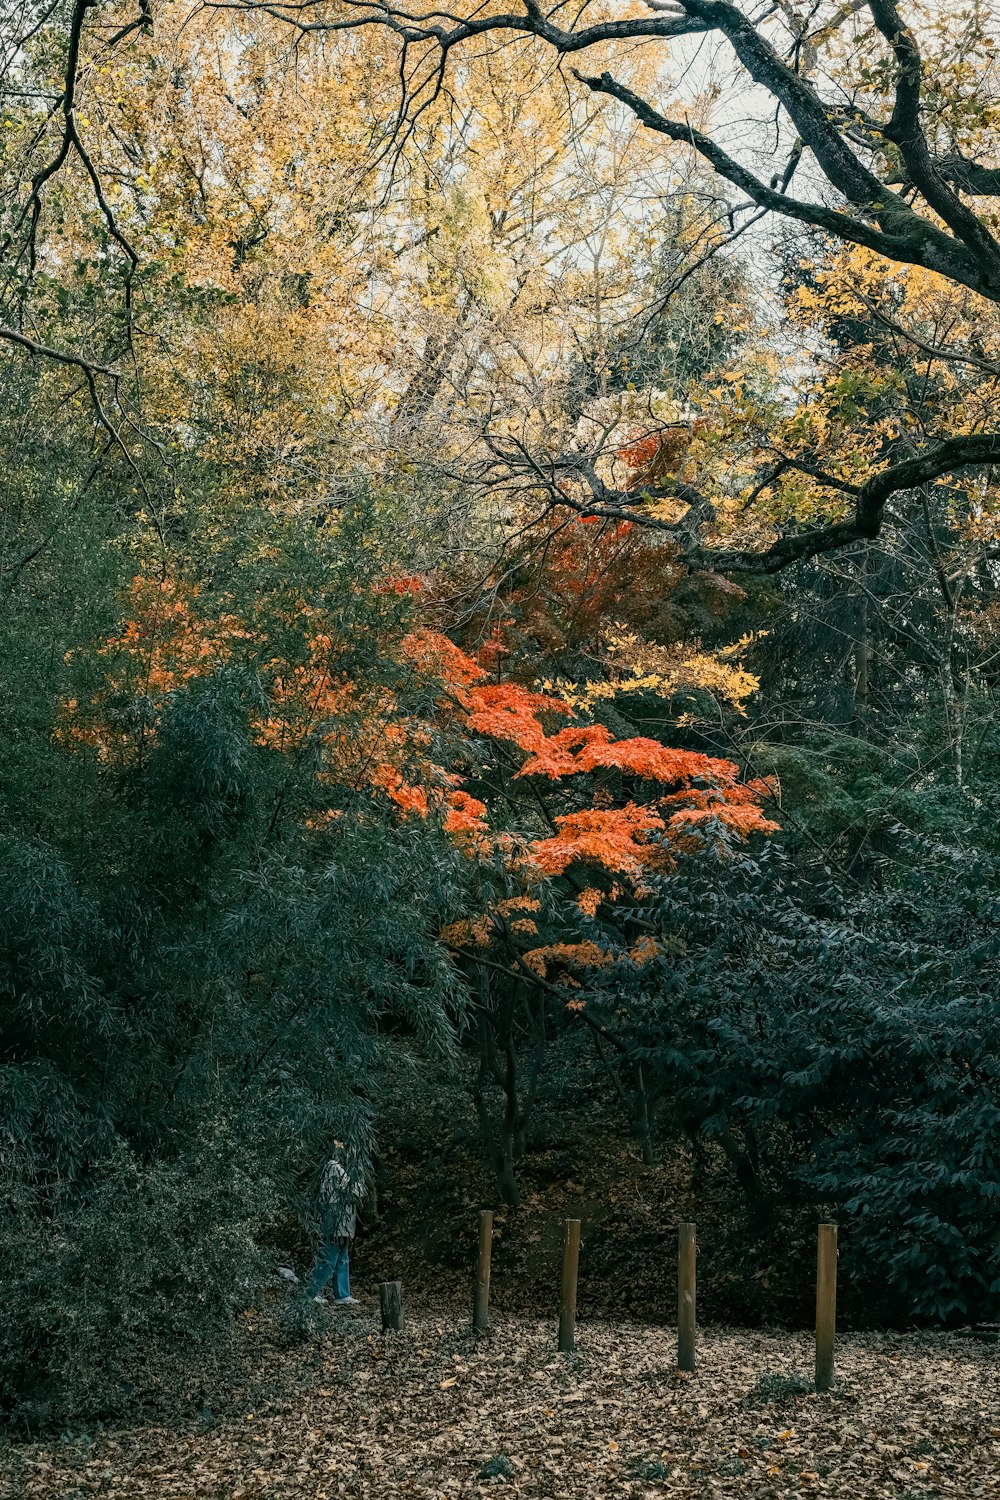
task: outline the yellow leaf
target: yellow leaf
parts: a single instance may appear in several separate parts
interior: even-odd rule
[[[446,1389],[455,1386],[457,1383],[457,1377],[451,1377],[440,1381],[440,1389]]]

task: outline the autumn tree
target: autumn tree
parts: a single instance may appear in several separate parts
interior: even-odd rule
[[[829,603],[806,608],[802,616],[818,623],[825,609],[839,639],[831,644],[827,695],[841,693],[840,724],[879,740],[911,710],[915,695],[934,705],[931,736],[946,745],[955,783],[963,785],[966,748],[988,700],[992,653],[990,628],[997,499],[990,470],[942,478],[914,489],[908,504],[894,504],[887,513],[878,538],[859,541],[817,564],[813,576]],[[866,253],[851,250],[793,265],[789,312],[805,338],[816,342],[812,377],[799,387],[806,397],[775,446],[805,440],[810,458],[863,466],[887,440],[915,451],[921,434],[941,423],[989,420],[993,392],[984,389],[985,373],[976,366],[933,354],[934,330],[949,329],[958,339],[970,335],[968,294],[949,294],[923,271],[903,268],[890,277]],[[811,477],[786,471],[760,500],[769,513],[824,514],[822,491]],[[984,349],[990,347],[996,320],[984,317],[974,335]],[[787,628],[781,628],[781,646],[788,648]]]
[[[223,571],[216,537],[206,534],[200,575],[127,577],[128,551],[106,508],[79,506],[74,538],[60,532],[22,576],[0,615],[5,685],[0,711],[11,746],[0,775],[5,828],[0,929],[0,1115],[4,1139],[0,1257],[9,1306],[0,1342],[4,1416],[25,1425],[196,1398],[200,1356],[224,1358],[239,1317],[267,1275],[266,1234],[280,1216],[306,1212],[308,1179],[331,1132],[346,1131],[369,1151],[386,1035],[398,1027],[439,1055],[451,1049],[462,984],[435,934],[455,910],[467,862],[435,827],[397,817],[397,805],[368,781],[368,762],[394,758],[379,707],[407,689],[374,644],[400,638],[406,598],[384,588],[377,515],[367,501],[331,535],[293,518],[246,530],[241,556]]]
[[[460,766],[466,787],[436,792],[446,823],[474,860],[477,909],[449,925],[441,936],[471,974],[479,1059],[473,1091],[483,1135],[505,1201],[517,1202],[515,1162],[524,1151],[527,1124],[546,1045],[546,1032],[561,1021],[549,1014],[554,999],[589,1025],[588,976],[596,970],[635,971],[659,954],[658,935],[644,920],[642,908],[650,872],[670,870],[678,851],[774,830],[760,803],[771,791],[763,782],[746,784],[734,763],[688,750],[671,749],[650,737],[617,738],[579,702],[575,711],[563,697],[530,689],[488,671],[438,634],[418,632],[404,648],[438,676],[446,693],[438,711],[463,732],[450,772],[436,775],[452,787]],[[389,792],[403,808],[426,816],[429,806],[424,788],[399,785]],[[522,1021],[530,1045],[526,1070],[517,1056]],[[488,1094],[496,1085],[503,1101],[499,1116],[490,1111]]]
[[[91,412],[121,463],[165,456],[183,472],[185,453],[213,466],[241,502],[281,492],[283,504],[337,505],[337,474],[363,467],[384,477],[395,463],[453,456],[493,417],[544,432],[558,419],[552,394],[578,349],[599,350],[637,310],[635,268],[650,257],[668,202],[690,185],[681,176],[665,190],[656,146],[635,125],[609,146],[602,120],[615,106],[587,99],[566,122],[562,79],[541,51],[531,61],[485,52],[403,133],[393,131],[396,86],[377,33],[316,40],[288,68],[287,27],[264,13],[167,11],[134,17],[81,5],[44,23],[44,46],[24,19],[24,42],[7,61],[6,159],[1,187],[7,215],[7,257],[18,272],[3,290],[8,346],[62,367],[64,401],[76,377],[92,381]],[[642,82],[641,58],[626,65],[632,83]],[[680,215],[681,232],[694,236],[692,210]],[[47,115],[32,112],[51,96],[62,102]]]
[[[899,265],[920,268],[944,286],[972,294],[986,310],[1000,300],[1000,247],[995,236],[991,204],[998,188],[988,74],[964,61],[991,38],[991,17],[978,8],[953,26],[946,15],[905,15],[892,0],[870,0],[858,7],[823,6],[805,19],[782,5],[759,16],[727,0],[677,0],[622,19],[583,15],[571,26],[532,3],[522,13],[475,13],[465,17],[431,11],[419,17],[383,8],[302,12],[294,3],[274,8],[292,31],[333,33],[344,28],[384,28],[404,50],[405,107],[414,118],[469,44],[481,45],[483,37],[539,41],[564,60],[580,88],[615,100],[652,134],[694,151],[737,195],[730,206],[736,223],[757,212],[774,214]],[[1000,444],[992,412],[985,422],[958,420],[923,433],[912,454],[889,437],[857,479],[822,469],[815,476],[847,514],[818,527],[792,528],[758,551],[719,549],[719,565],[771,569],[878,533],[890,498],[971,466],[986,466],[998,456]],[[724,38],[748,84],[770,96],[780,126],[770,179],[752,165],[752,155],[727,150],[723,124],[713,125],[710,99],[660,107],[653,89],[636,88],[624,78],[607,50],[625,42],[668,61],[671,47],[708,34]],[[597,480],[588,500],[623,517],[635,508],[632,492]],[[785,466],[805,468],[805,462],[789,454]]]
[[[742,1190],[755,1224],[833,1204],[855,1220],[894,1316],[948,1318],[989,1307],[996,1093],[987,1007],[995,962],[998,324],[996,103],[981,52],[996,23],[871,0],[811,12],[700,0],[606,9],[402,13],[382,4],[60,4],[12,7],[0,41],[0,445],[5,487],[0,526],[4,859],[0,925],[4,1284],[13,1288],[0,1351],[5,1401],[23,1422],[115,1411],[190,1380],[199,1339],[221,1351],[261,1277],[267,1235],[290,1246],[312,1153],[340,1121],[370,1144],[391,1060],[437,1056],[467,1079],[470,1118],[504,1201],[517,1202],[541,1089],[569,1051],[648,1161],[693,1140]],[[711,77],[695,99],[679,76],[706,35],[731,49],[747,108],[776,120],[733,143],[732,94]]]

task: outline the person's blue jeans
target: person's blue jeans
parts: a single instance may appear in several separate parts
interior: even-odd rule
[[[350,1296],[349,1265],[350,1241],[344,1237],[327,1241],[322,1248],[315,1264],[308,1283],[308,1292],[310,1296],[318,1296],[332,1279],[335,1299],[342,1300]]]

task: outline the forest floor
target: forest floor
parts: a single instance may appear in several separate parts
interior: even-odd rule
[[[454,1311],[413,1315],[402,1334],[380,1335],[370,1292],[359,1310],[323,1312],[317,1335],[293,1348],[269,1348],[264,1326],[254,1332],[260,1360],[256,1380],[188,1423],[134,1425],[0,1449],[0,1495],[5,1500],[79,1500],[93,1496],[190,1500],[201,1497],[331,1500],[340,1496],[369,1500],[450,1500],[454,1496],[521,1496],[547,1500],[667,1497],[771,1497],[850,1496],[851,1500],[1000,1497],[1000,1363],[995,1345],[953,1335],[853,1334],[839,1340],[837,1385],[822,1397],[810,1391],[811,1341],[806,1335],[710,1329],[701,1334],[697,1374],[676,1373],[674,1336],[670,1329],[593,1321],[580,1325],[575,1355],[556,1353],[554,1320],[500,1319],[487,1335],[476,1337]]]
[[[476,1253],[479,1208],[494,1209],[492,1306],[506,1318],[545,1316],[553,1306],[558,1284],[564,1218],[581,1219],[580,1308],[585,1316],[611,1323],[669,1324],[676,1313],[676,1224],[685,1220],[697,1223],[699,1316],[707,1325],[808,1328],[814,1316],[817,1209],[791,1196],[787,1184],[774,1184],[775,1217],[765,1230],[750,1223],[747,1204],[719,1147],[705,1143],[696,1155],[684,1139],[664,1133],[653,1166],[644,1165],[618,1106],[577,1037],[578,1053],[568,1052],[542,1083],[534,1112],[530,1151],[517,1166],[521,1200],[517,1209],[498,1203],[495,1181],[484,1163],[476,1115],[462,1079],[445,1070],[414,1097],[401,1086],[395,1115],[386,1110],[378,1175],[378,1215],[367,1214],[351,1262],[362,1280],[401,1279],[411,1305],[466,1304]],[[896,1326],[897,1319],[854,1236],[844,1230],[838,1253],[838,1311],[844,1328]],[[309,1261],[310,1245],[285,1234],[273,1244],[276,1258],[301,1270]]]
[[[868,1332],[889,1319],[850,1232],[842,1234],[838,1292],[844,1332],[838,1337],[836,1386],[821,1397],[811,1391],[813,1347],[807,1330],[814,1310],[815,1211],[788,1211],[765,1240],[754,1240],[724,1166],[710,1151],[699,1167],[683,1149],[667,1150],[648,1168],[601,1099],[544,1100],[517,1210],[497,1206],[463,1093],[442,1077],[433,1108],[400,1096],[399,1119],[386,1121],[377,1207],[351,1258],[359,1309],[320,1309],[279,1280],[244,1319],[231,1357],[203,1350],[184,1389],[149,1390],[135,1420],[0,1448],[0,1500],[85,1500],[92,1496],[157,1500],[449,1500],[462,1496],[521,1496],[539,1500],[649,1500],[668,1496],[787,1500],[830,1495],[855,1500],[1000,1500],[1000,1344],[970,1334]],[[699,1233],[699,1369],[690,1377],[675,1372],[675,1224],[696,1219]],[[577,1353],[557,1354],[555,1325],[562,1219],[583,1219]],[[478,1208],[496,1207],[490,1333],[476,1338],[468,1325]],[[402,1279],[407,1329],[383,1339],[377,1314],[377,1281]],[[292,1223],[273,1242],[275,1262],[306,1272],[312,1248]]]

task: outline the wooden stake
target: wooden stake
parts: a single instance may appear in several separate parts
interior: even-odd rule
[[[816,1311],[816,1349],[815,1384],[817,1392],[829,1390],[834,1382],[834,1350],[836,1315],[837,1228],[834,1223],[823,1223],[818,1226],[817,1253]]]
[[[402,1282],[397,1280],[379,1283],[379,1293],[383,1331],[402,1331],[404,1324],[402,1293]]]
[[[678,1228],[678,1339],[677,1368],[682,1371],[696,1371],[696,1229],[693,1223],[681,1223]]]
[[[490,1322],[488,1316],[493,1225],[493,1210],[481,1210],[479,1216],[479,1232],[477,1265],[473,1309],[473,1330],[478,1331],[486,1331]]]
[[[559,1351],[572,1352],[575,1346],[574,1340],[581,1222],[576,1219],[566,1219],[564,1229],[558,1344]]]

